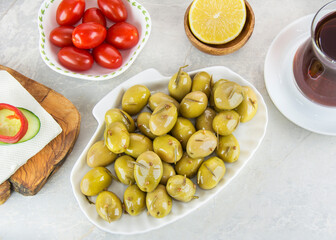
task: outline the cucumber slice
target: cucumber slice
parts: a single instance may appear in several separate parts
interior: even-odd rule
[[[20,108],[19,106],[20,111],[24,114],[28,121],[28,129],[24,137],[17,142],[18,143],[24,142],[31,139],[35,136],[36,136],[40,129],[40,124],[41,126],[40,120],[35,114],[28,110],[24,108]]]

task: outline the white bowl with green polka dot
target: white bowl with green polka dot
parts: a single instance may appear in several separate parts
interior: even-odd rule
[[[116,69],[110,69],[102,67],[96,63],[93,64],[92,68],[86,71],[72,71],[61,65],[57,58],[57,54],[61,48],[53,45],[49,40],[49,36],[51,31],[58,26],[56,19],[56,10],[61,1],[62,0],[45,0],[42,4],[39,10],[38,17],[39,41],[39,51],[44,62],[53,70],[59,73],[70,77],[98,81],[110,79],[121,74],[129,68],[143,49],[150,35],[152,23],[149,13],[141,4],[133,0],[123,0],[127,10],[128,14],[127,22],[132,24],[138,29],[139,35],[139,41],[137,45],[128,50],[120,50],[123,60],[122,66]],[[97,7],[97,0],[87,0],[85,8]],[[115,23],[107,19],[107,27],[109,27]],[[81,23],[81,19],[75,26]]]

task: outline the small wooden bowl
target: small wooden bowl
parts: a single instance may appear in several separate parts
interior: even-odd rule
[[[224,44],[207,44],[197,39],[193,34],[190,29],[188,17],[191,4],[190,4],[185,13],[184,20],[184,26],[186,34],[189,39],[194,46],[200,50],[206,53],[213,55],[225,55],[233,52],[241,48],[248,40],[252,34],[254,28],[255,22],[255,18],[254,13],[251,7],[247,1],[245,1],[246,9],[246,21],[244,26],[240,34],[236,38],[231,41]]]

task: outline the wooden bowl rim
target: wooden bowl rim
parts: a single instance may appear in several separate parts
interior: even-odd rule
[[[184,26],[186,34],[188,38],[195,47],[204,52],[213,55],[225,55],[236,51],[245,45],[251,36],[254,29],[255,21],[255,16],[252,8],[249,3],[245,0],[246,11],[247,15],[245,24],[240,34],[236,38],[229,42],[224,44],[214,45],[216,44],[207,44],[197,39],[191,31],[189,25],[189,21],[188,17],[190,9],[192,2],[186,10],[184,18]]]

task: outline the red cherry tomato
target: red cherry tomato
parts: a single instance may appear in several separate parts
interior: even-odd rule
[[[98,5],[101,10],[106,17],[114,22],[121,22],[126,20],[127,18],[127,11],[125,6],[122,0],[98,0]]]
[[[96,8],[90,8],[85,11],[82,19],[82,23],[91,22],[95,22],[100,24],[106,27],[106,21],[105,17],[100,9]]]
[[[85,0],[63,0],[59,5],[57,9],[56,16],[56,20],[59,25],[73,25],[78,22],[83,15],[85,8]]]
[[[133,47],[138,43],[139,39],[139,35],[136,27],[126,22],[121,22],[113,25],[108,29],[107,34],[106,41],[114,46],[119,49],[128,49]]]
[[[103,67],[112,69],[120,67],[122,64],[122,57],[119,51],[114,47],[113,46],[106,43],[104,43],[94,49],[92,53],[94,58],[97,63]]]
[[[54,28],[50,34],[50,42],[59,47],[71,46],[73,45],[72,40],[72,33],[74,29],[74,27],[72,26],[62,26]]]
[[[58,53],[58,58],[60,63],[65,67],[71,70],[76,71],[83,71],[87,70],[91,68],[93,64],[93,58],[91,54],[86,50],[76,48],[72,46],[68,47],[65,47],[61,49]]]
[[[98,46],[105,40],[107,32],[105,27],[100,24],[93,22],[89,22],[87,23],[83,23],[77,26],[74,30],[72,34],[72,41],[73,43],[77,48],[86,49],[94,48]]]

